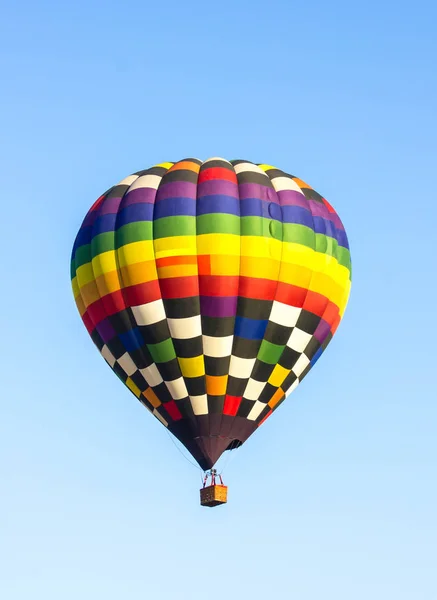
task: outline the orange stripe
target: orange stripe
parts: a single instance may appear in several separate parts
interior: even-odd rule
[[[156,395],[152,388],[149,387],[148,389],[143,392],[143,395],[152,405],[155,409],[161,405],[161,401],[159,399]]]
[[[169,170],[168,172],[171,172],[177,170],[190,170],[195,172],[198,173],[200,169],[200,165],[196,163],[189,161],[180,161],[172,166]]]
[[[197,260],[197,256],[189,255],[184,256],[182,255],[180,256],[172,256],[160,258],[159,257],[156,261],[157,268],[158,267],[170,266],[180,264],[196,264]]]

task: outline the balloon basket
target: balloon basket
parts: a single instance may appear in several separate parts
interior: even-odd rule
[[[212,507],[218,506],[227,502],[227,486],[224,485],[220,474],[219,476],[220,484],[216,483],[217,474],[214,469],[205,475],[203,487],[200,490],[200,502],[201,506]],[[210,485],[207,485],[209,477],[211,481]]]

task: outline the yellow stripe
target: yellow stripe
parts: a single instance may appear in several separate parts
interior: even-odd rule
[[[277,167],[275,167],[271,165],[264,164],[260,164],[259,166],[263,171],[267,171],[273,169],[277,170]]]
[[[96,278],[101,275],[105,273],[113,271],[117,269],[115,250],[111,250],[106,252],[99,254],[92,259],[92,267]]]
[[[196,236],[170,236],[172,237],[161,238],[154,241],[154,251],[156,259],[169,256],[192,255],[197,255],[197,249]]]
[[[271,374],[268,380],[268,383],[275,387],[280,387],[290,372],[290,370],[285,368],[278,364],[277,364]]]
[[[241,256],[241,276],[262,278],[277,281],[279,272],[280,262],[271,258],[253,257]]]
[[[158,167],[162,167],[168,169],[169,169],[175,164],[171,162],[162,162],[164,163],[160,163],[154,166]]]
[[[81,288],[89,283],[95,279],[93,270],[91,262],[81,265],[76,271],[76,275],[79,288]]]
[[[282,242],[278,240],[261,236],[241,236],[241,256],[258,257],[273,258],[276,260],[281,260],[282,248]]]
[[[153,260],[155,255],[153,241],[149,240],[136,242],[125,245],[118,249],[118,256],[119,266],[122,267],[133,264],[146,261]]]
[[[76,298],[79,296],[80,292],[79,285],[78,287],[77,277],[75,276],[72,280],[71,282],[74,298]]]
[[[203,355],[191,358],[177,358],[181,369],[182,375],[185,377],[199,377],[205,375],[205,371],[204,360]]]
[[[219,275],[238,276],[240,272],[240,257],[233,255],[214,255],[210,255],[211,275]]]
[[[141,391],[140,390],[134,382],[128,377],[125,383],[128,388],[134,393],[136,397],[139,397],[141,395]]]
[[[197,237],[197,254],[226,255],[233,255],[240,256],[240,242],[243,238],[235,234],[202,234]]]

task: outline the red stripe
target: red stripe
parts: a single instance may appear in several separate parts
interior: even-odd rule
[[[241,403],[242,399],[242,397],[238,397],[226,395],[224,404],[223,413],[224,415],[235,416]]]
[[[272,413],[274,411],[270,410],[264,418],[259,422],[258,427],[259,427],[269,418]]]
[[[82,316],[82,319],[85,326],[87,330],[90,335],[94,331],[95,327],[89,315],[88,315],[86,311]]]
[[[337,318],[334,321],[331,327],[331,331],[333,335],[334,335],[341,321],[341,318],[339,314],[338,314]]]
[[[200,171],[198,181],[200,183],[211,180],[224,180],[232,182],[237,184],[237,177],[234,171],[229,169],[218,167],[211,167]]]
[[[202,296],[235,296],[238,294],[239,278],[238,276],[223,276],[203,275],[199,277],[199,291]]]
[[[128,306],[136,306],[152,302],[161,298],[161,293],[159,283],[157,279],[148,282],[127,287],[123,289],[123,294]]]
[[[90,212],[94,211],[98,209],[102,203],[105,197],[105,195],[102,195],[97,199],[91,207],[89,211]]]
[[[185,276],[187,277],[164,278],[159,280],[162,296],[163,299],[183,298],[195,296],[199,296],[199,285],[197,276]]]
[[[306,299],[307,290],[303,288],[282,282],[278,282],[278,286],[276,295],[275,299],[280,302],[293,306],[301,308]]]
[[[322,318],[329,302],[329,299],[322,295],[318,293],[312,291],[308,291],[303,307],[306,310]]]
[[[210,255],[198,255],[197,258],[198,267],[199,279],[199,283],[200,281],[200,276],[207,275],[211,275],[211,259]]]
[[[330,325],[332,330],[333,323],[334,324],[339,318],[339,309],[334,303],[330,302],[329,302],[327,306],[323,315],[323,319]]]
[[[330,213],[336,214],[336,211],[334,209],[326,199],[322,198],[322,200],[324,204]]]
[[[271,300],[275,298],[278,283],[275,281],[264,279],[245,277],[240,277],[240,284],[238,292],[239,296],[252,299]]]
[[[182,416],[174,400],[171,400],[171,401],[164,403],[163,406],[167,412],[174,421],[179,421],[182,417]]]
[[[112,315],[126,309],[126,304],[121,290],[116,291],[102,297],[102,301],[104,309],[105,315]]]

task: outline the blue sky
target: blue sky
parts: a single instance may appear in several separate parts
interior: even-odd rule
[[[324,600],[433,600],[437,595],[437,522],[435,346],[436,203],[434,189],[437,155],[437,40],[435,34],[437,11],[434,2],[277,2],[168,3],[78,1],[70,5],[44,0],[3,4],[0,43],[1,92],[0,99],[3,228],[0,243],[3,255],[0,453],[0,595],[8,600],[169,599],[187,600],[227,598]],[[224,471],[230,490],[230,504],[212,511],[198,507],[199,473],[180,455],[167,434],[112,374],[93,346],[77,314],[70,289],[69,258],[75,234],[87,209],[103,191],[130,173],[160,161],[190,156],[240,158],[273,164],[304,179],[332,203],[342,218],[350,239],[354,272],[351,300],[335,340],[304,383],[231,460]]]

